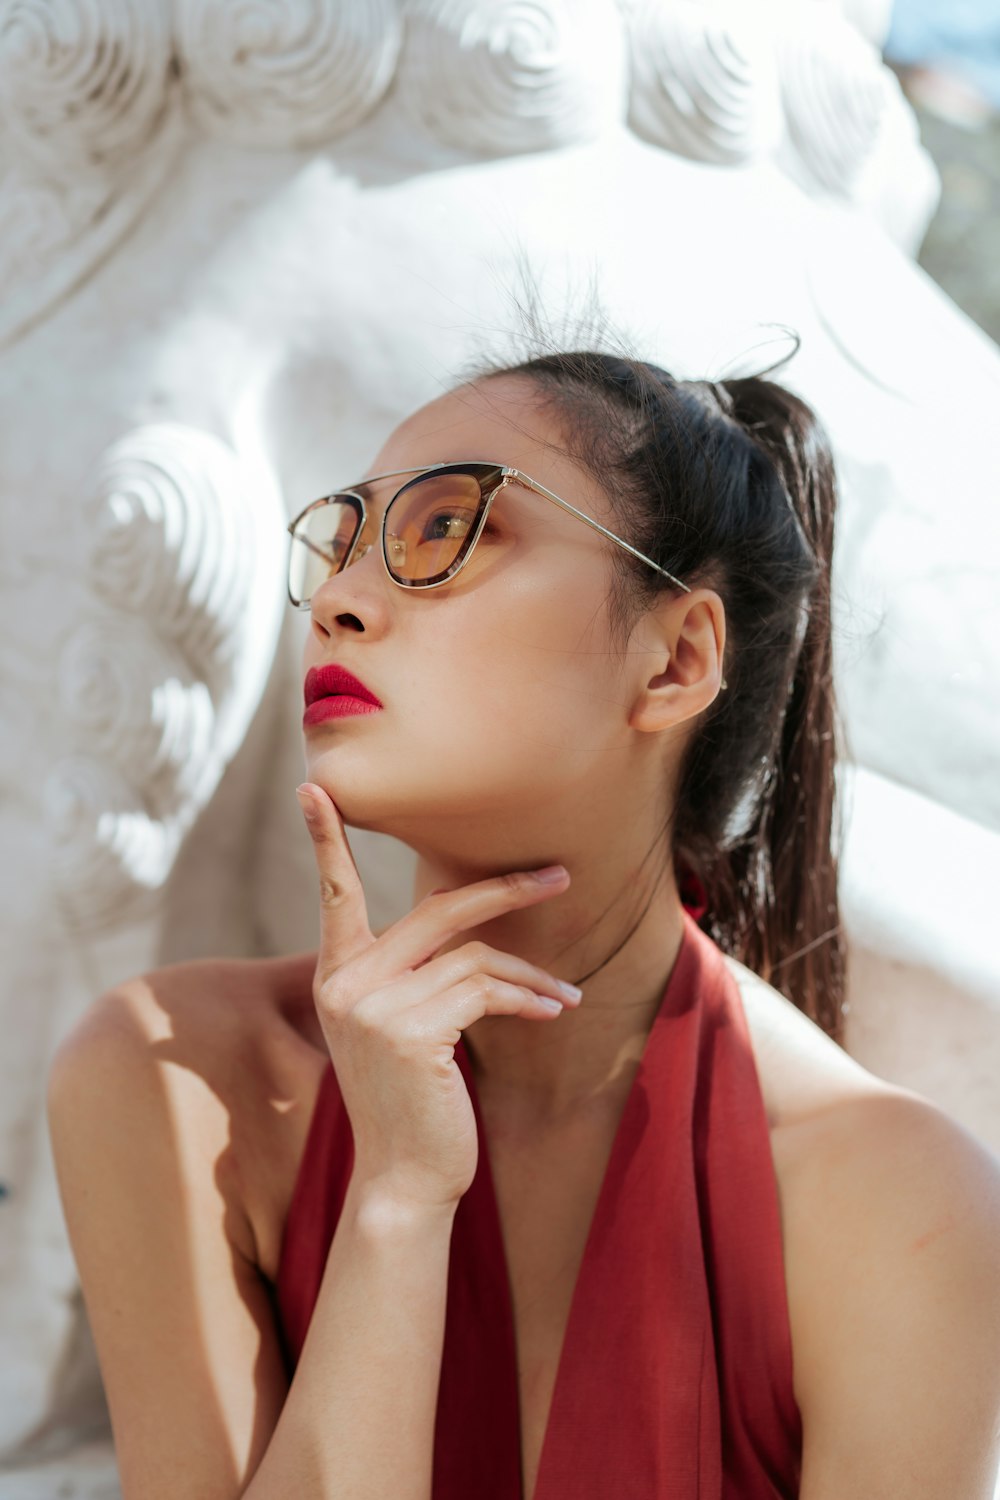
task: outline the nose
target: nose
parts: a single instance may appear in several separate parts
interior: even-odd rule
[[[310,602],[313,631],[326,640],[335,632],[337,625],[346,626],[352,629],[378,633],[385,627],[388,601],[384,595],[389,580],[372,576],[370,569],[374,566],[376,576],[382,572],[381,557],[377,557],[360,572],[355,572],[355,565],[361,561],[374,549],[378,551],[379,538],[376,529],[369,520],[346,567],[342,566],[314,589]]]

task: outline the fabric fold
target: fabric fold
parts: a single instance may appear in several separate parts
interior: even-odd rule
[[[766,1116],[738,985],[719,950],[685,907],[683,939],[620,1116],[580,1263],[561,1350],[533,1497],[522,1495],[517,1352],[510,1281],[485,1129],[464,1038],[454,1052],[475,1108],[480,1150],[476,1176],[456,1210],[449,1263],[445,1330],[434,1438],[433,1500],[728,1500],[795,1500],[800,1482],[802,1427],[792,1385],[792,1360],[778,1194]],[[332,1064],[323,1078],[284,1233],[275,1297],[290,1375],[301,1351],[353,1163],[353,1140]]]

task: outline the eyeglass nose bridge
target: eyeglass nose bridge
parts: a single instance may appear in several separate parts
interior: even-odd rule
[[[350,549],[347,560],[342,566],[340,571],[365,557],[378,543],[378,533],[379,529],[369,508],[365,506],[364,519],[360,523],[355,545]],[[366,533],[369,539],[364,541]]]

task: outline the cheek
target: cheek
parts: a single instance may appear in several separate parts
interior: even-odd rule
[[[554,590],[546,580],[523,580],[489,610],[470,609],[454,633],[447,633],[447,654],[453,673],[435,674],[441,692],[447,695],[450,719],[466,744],[477,742],[486,753],[516,754],[518,746],[532,754],[540,750],[569,754],[602,748],[613,742],[624,718],[620,667],[611,652],[602,593],[585,577]]]

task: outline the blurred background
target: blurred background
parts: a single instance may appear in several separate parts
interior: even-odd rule
[[[917,115],[921,136],[941,175],[942,199],[920,249],[919,263],[994,340],[1000,339],[1000,0],[895,0],[883,55],[896,74]]]

